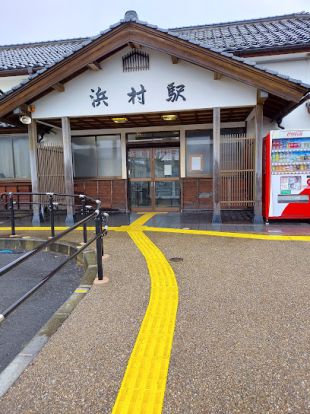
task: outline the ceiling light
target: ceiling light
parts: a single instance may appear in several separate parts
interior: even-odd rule
[[[116,118],[112,118],[112,121],[115,123],[120,123],[118,124],[125,123],[129,120],[125,117],[120,117]]]
[[[32,120],[30,116],[26,115],[23,115],[19,117],[20,122],[26,125],[27,125],[31,124]]]
[[[175,121],[177,119],[177,115],[173,114],[165,114],[167,115],[162,115],[161,118],[165,121]]]

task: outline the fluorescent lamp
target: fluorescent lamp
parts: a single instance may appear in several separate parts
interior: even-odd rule
[[[125,123],[129,120],[125,117],[120,117],[116,118],[112,118],[112,121],[115,123],[121,123],[119,124],[124,123]]]
[[[165,121],[175,121],[177,119],[177,115],[173,114],[165,114],[167,115],[162,115],[161,118]]]

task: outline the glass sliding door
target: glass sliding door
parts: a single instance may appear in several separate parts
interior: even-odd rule
[[[167,147],[163,148],[150,148],[128,149],[129,199],[132,211],[176,211],[180,209],[180,187],[179,178],[180,174],[179,159],[179,148],[174,148]]]

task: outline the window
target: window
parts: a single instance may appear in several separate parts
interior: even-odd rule
[[[30,162],[29,151],[28,136],[14,136],[8,135],[6,136],[0,136],[0,179],[16,178],[19,179],[30,179]]]
[[[194,131],[186,131],[186,170],[187,176],[198,176],[203,175],[212,176],[213,166],[213,134],[212,130],[198,130]]]
[[[72,137],[72,151],[73,155],[74,177],[121,177],[121,150],[120,135],[106,135],[104,136]]]
[[[111,136],[97,137],[97,146],[98,168],[98,176],[121,176],[121,153],[120,136],[110,135]]]
[[[74,173],[75,177],[96,177],[97,175],[96,145],[96,137],[72,137],[72,149],[73,157]]]

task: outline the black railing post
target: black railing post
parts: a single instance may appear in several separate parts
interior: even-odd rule
[[[80,197],[82,205],[82,214],[83,218],[85,218],[87,214],[86,203],[86,199],[85,195],[80,195]],[[87,223],[86,221],[83,225],[83,242],[86,243],[87,243]]]
[[[104,248],[103,237],[107,234],[108,228],[108,222],[109,214],[104,212],[105,213],[101,212],[101,223],[102,241],[102,257],[104,257]],[[103,224],[104,226],[104,231],[103,228]]]
[[[51,236],[52,238],[55,237],[55,225],[54,208],[54,202],[53,193],[48,193],[49,197],[49,202],[50,218]]]
[[[11,236],[16,235],[15,226],[15,221],[14,204],[14,198],[13,193],[10,192],[9,195],[9,205],[11,221]]]
[[[103,238],[102,229],[102,214],[99,208],[97,211],[97,215],[95,219],[96,233],[97,238],[96,241],[96,248],[97,262],[98,276],[98,280],[103,280],[103,264],[102,260],[103,254],[103,243],[102,236]]]

